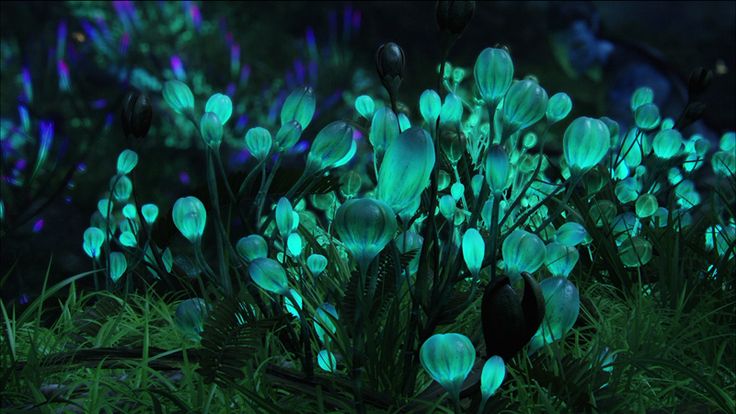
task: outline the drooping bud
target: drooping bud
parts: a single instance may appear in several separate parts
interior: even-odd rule
[[[382,45],[377,49],[375,57],[377,72],[382,83],[392,98],[396,97],[400,85],[404,77],[405,71],[405,54],[402,48],[394,42],[389,42]]]

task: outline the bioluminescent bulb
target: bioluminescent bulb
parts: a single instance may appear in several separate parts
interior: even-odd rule
[[[294,232],[288,236],[287,241],[287,250],[289,254],[293,257],[297,257],[301,254],[303,247],[303,242],[301,237],[298,233]]]
[[[555,241],[556,241],[564,245],[573,247],[583,242],[586,238],[587,232],[581,224],[576,222],[567,222],[558,228],[555,234]]]
[[[323,370],[327,372],[335,372],[337,368],[337,361],[335,357],[332,353],[325,349],[323,349],[318,353],[317,358],[318,366]]]
[[[297,291],[293,289],[289,289],[290,295],[286,295],[284,299],[284,304],[287,311],[289,313],[297,319],[300,319],[299,310],[303,309],[303,300],[301,296]],[[296,303],[296,307],[291,299],[292,297]]]
[[[266,258],[268,253],[268,246],[266,240],[261,236],[257,234],[252,234],[242,238],[236,243],[236,252],[248,263],[259,258]]]
[[[328,259],[324,256],[320,254],[311,254],[307,259],[306,263],[309,270],[314,277],[317,277],[323,273],[326,268],[328,264]]]
[[[465,191],[465,186],[460,182],[455,182],[451,187],[451,195],[455,200],[459,200],[462,199]]]
[[[177,80],[169,80],[164,84],[163,91],[163,97],[167,104],[177,113],[183,113],[189,111],[193,111],[194,107],[194,98],[192,92],[186,84]]]
[[[141,212],[144,219],[148,225],[153,225],[156,220],[158,216],[159,212],[158,207],[154,204],[148,203],[150,204],[144,204],[141,208]]]
[[[416,232],[412,231],[406,231],[408,232],[398,234],[394,240],[399,251],[403,254],[413,251],[415,252],[414,256],[410,262],[408,268],[409,274],[413,274],[417,272],[419,265],[420,253],[423,242],[423,237]]]
[[[292,92],[285,100],[281,110],[280,117],[282,125],[290,121],[294,120],[298,122],[302,130],[306,129],[310,123],[314,115],[316,107],[316,102],[313,89],[310,87],[303,87]]]
[[[653,102],[654,97],[654,93],[652,89],[648,87],[638,87],[634,92],[631,97],[630,106],[631,110],[634,111],[643,105],[648,104]]]
[[[476,358],[475,348],[469,338],[461,334],[453,333],[433,335],[422,344],[420,351],[420,362],[429,375],[443,387],[453,399],[458,399],[461,387],[472,369]]]
[[[470,228],[465,231],[462,240],[462,247],[463,257],[468,268],[473,276],[477,278],[481,268],[485,253],[485,243],[480,233],[475,228]]]
[[[112,212],[112,202],[108,198],[104,198],[99,200],[97,206],[99,211],[103,218],[107,218],[108,212]]]
[[[259,258],[252,261],[248,267],[248,271],[252,279],[257,286],[266,291],[281,295],[285,295],[289,292],[288,282],[284,268],[275,260],[268,258]]]
[[[369,136],[369,140],[374,149],[374,154],[383,154],[388,146],[398,138],[400,131],[397,117],[390,107],[384,106],[375,111],[372,120]]]
[[[337,327],[335,323],[339,318],[337,311],[333,305],[328,303],[324,303],[317,308],[314,318],[314,326],[318,337],[323,344],[330,339],[330,335],[335,334]]]
[[[132,248],[136,246],[137,246],[137,241],[136,237],[134,233],[130,231],[123,231],[120,235],[118,239],[121,244],[126,247]]]
[[[353,147],[354,143],[353,138],[354,128],[343,121],[335,121],[324,127],[316,136],[312,144],[308,154],[305,170],[305,174],[311,174],[331,168],[346,157]]]
[[[233,111],[233,107],[231,99],[226,95],[219,93],[215,93],[210,97],[206,103],[205,108],[205,112],[211,112],[217,115],[218,118],[222,125],[226,124],[230,118]]]
[[[260,161],[267,157],[271,150],[273,142],[271,134],[267,129],[260,127],[256,127],[248,130],[244,139],[246,148],[256,159]]]
[[[486,158],[485,165],[485,175],[486,181],[494,194],[500,197],[503,192],[510,184],[509,178],[511,174],[511,168],[508,155],[501,145],[494,144],[489,147]]]
[[[293,148],[297,144],[302,133],[303,128],[301,126],[296,120],[292,120],[285,123],[279,128],[274,141],[274,145],[277,151],[287,151]]]
[[[536,235],[523,230],[517,229],[507,236],[502,245],[502,255],[507,276],[514,282],[518,280],[520,273],[525,272],[532,273],[539,269],[544,263],[545,255],[545,246],[543,241]]]
[[[431,130],[436,126],[437,119],[440,115],[442,104],[439,94],[435,90],[428,89],[423,92],[420,97],[420,112],[423,119]]]
[[[200,200],[192,196],[180,198],[175,202],[172,213],[174,224],[183,236],[193,243],[197,243],[200,241],[204,231],[207,215],[204,205]]]
[[[132,192],[133,185],[131,180],[126,176],[118,176],[112,178],[110,183],[111,187],[114,183],[114,188],[112,188],[112,193],[114,197],[117,201],[124,201],[129,199]]]
[[[638,107],[634,112],[634,119],[637,127],[643,130],[647,130],[648,131],[657,128],[661,120],[659,108],[653,103],[647,103]]]
[[[299,221],[298,214],[295,214],[292,205],[288,199],[284,197],[281,197],[276,205],[275,216],[277,228],[282,238],[286,238],[298,227]]]
[[[683,141],[681,133],[675,129],[663,129],[656,133],[652,143],[653,151],[658,158],[665,159],[669,159],[677,155],[681,150],[683,146]]]
[[[462,102],[458,96],[453,93],[449,93],[445,98],[444,102],[441,107],[440,114],[440,121],[441,125],[455,126],[459,124],[462,118],[464,108]]]
[[[610,147],[610,141],[609,130],[604,122],[598,119],[586,117],[579,117],[572,121],[565,131],[563,138],[563,151],[565,160],[569,168],[574,172],[583,172],[595,166],[601,161],[608,151]]]
[[[363,178],[358,172],[354,171],[350,171],[340,177],[341,185],[340,189],[344,196],[348,198],[351,198],[358,194],[362,186]]]
[[[618,248],[620,258],[625,267],[639,267],[648,263],[652,258],[653,251],[651,243],[642,237],[638,236],[637,237],[625,238]]]
[[[504,98],[502,112],[503,110],[503,121],[505,130],[509,132],[514,132],[528,127],[536,123],[545,115],[548,103],[548,96],[546,92],[536,81],[528,80],[517,81],[512,84]]]
[[[104,232],[100,229],[96,227],[90,227],[85,230],[83,237],[83,249],[88,256],[94,259],[98,258],[101,252],[101,247],[105,240],[105,236]]]
[[[452,195],[446,194],[439,198],[439,210],[442,215],[448,220],[450,220],[454,217],[457,207],[456,208],[457,201]]]
[[[485,362],[481,374],[481,392],[483,401],[485,401],[497,392],[503,382],[506,372],[505,364],[502,358],[494,355]]]
[[[358,263],[361,270],[366,271],[373,260],[393,238],[398,226],[393,212],[387,204],[381,201],[368,198],[352,199],[347,201],[337,210],[333,223],[336,232],[342,241]]]
[[[642,218],[646,218],[654,215],[659,207],[657,199],[653,194],[642,194],[636,201],[635,206],[635,210],[637,217]]]
[[[204,330],[204,325],[207,318],[209,309],[204,299],[198,298],[193,298],[182,301],[176,308],[174,320],[177,326],[185,336],[191,339],[199,340],[201,334]]]
[[[109,257],[110,269],[110,277],[112,281],[116,283],[122,276],[125,272],[127,268],[127,262],[126,258],[124,254],[119,252],[112,252]]]
[[[200,121],[200,129],[201,137],[208,146],[216,150],[221,145],[224,130],[221,122],[217,114],[210,112],[205,112]]]
[[[375,110],[375,103],[373,99],[367,95],[359,95],[355,101],[354,106],[359,115],[365,119],[371,119]]]
[[[546,246],[545,253],[545,265],[551,274],[556,277],[563,277],[567,278],[579,260],[579,253],[575,247],[562,244],[558,242],[552,242]]]
[[[572,106],[571,98],[565,92],[559,92],[550,97],[548,103],[545,115],[549,123],[552,124],[556,123],[564,119],[571,112]]]
[[[474,67],[474,79],[479,95],[488,106],[495,107],[499,101],[503,98],[510,86],[513,79],[514,69],[512,61],[510,56],[506,50],[498,48],[486,48],[479,54]]]
[[[138,154],[134,151],[127,149],[122,151],[119,155],[117,159],[117,173],[121,175],[125,175],[130,173],[134,169],[138,162]]]
[[[540,287],[545,300],[546,308],[544,319],[538,333],[545,343],[551,343],[562,338],[571,329],[578,317],[580,305],[579,293],[575,285],[566,278],[555,277],[545,279],[540,283]]]

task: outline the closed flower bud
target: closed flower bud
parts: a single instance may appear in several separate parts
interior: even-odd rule
[[[397,92],[405,73],[405,55],[403,50],[397,43],[389,42],[380,46],[377,50],[375,58],[377,71],[383,85],[388,91],[391,96],[395,96]]]
[[[461,35],[471,20],[475,10],[475,1],[454,1],[438,1],[436,10],[437,22],[441,31],[445,31],[457,36]]]
[[[127,137],[131,135],[136,138],[142,138],[146,136],[150,127],[152,119],[152,106],[147,95],[136,92],[131,92],[126,97],[124,101],[121,116],[122,125],[124,133]]]

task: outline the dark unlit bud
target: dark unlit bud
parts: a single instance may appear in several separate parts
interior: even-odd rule
[[[694,101],[687,104],[682,113],[675,123],[674,128],[681,131],[697,121],[702,117],[706,109],[706,104],[702,102],[698,101]]]
[[[137,92],[131,92],[125,97],[121,113],[121,118],[123,130],[126,137],[131,135],[137,138],[142,138],[146,136],[150,127],[152,119],[152,106],[147,95]]]
[[[389,42],[382,45],[377,49],[375,58],[377,71],[383,85],[392,97],[396,97],[400,84],[403,79],[405,71],[405,55],[403,50],[397,43]]]
[[[545,312],[545,301],[539,285],[528,273],[522,273],[524,284],[523,295],[520,299],[507,276],[491,282],[485,289],[481,306],[481,319],[487,354],[489,356],[496,355],[500,356],[505,360],[509,360],[529,342],[543,321]]]
[[[690,100],[694,100],[704,93],[710,84],[712,80],[713,76],[713,72],[709,70],[702,67],[698,67],[692,71],[689,77],[688,84],[688,92]]]
[[[475,10],[475,1],[437,1],[437,19],[438,25],[441,31],[446,31],[457,36],[461,35],[471,20]]]

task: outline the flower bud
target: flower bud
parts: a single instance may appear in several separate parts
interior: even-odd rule
[[[150,127],[152,119],[152,106],[147,95],[136,92],[131,92],[126,97],[123,104],[121,115],[122,126],[125,136],[131,135],[136,138],[142,138],[146,136]]]
[[[380,46],[377,50],[375,57],[377,71],[383,85],[392,97],[395,97],[405,74],[405,55],[403,50],[397,43],[389,42]]]
[[[437,22],[441,31],[445,31],[457,36],[461,35],[471,20],[475,10],[475,1],[438,1],[436,10]]]

